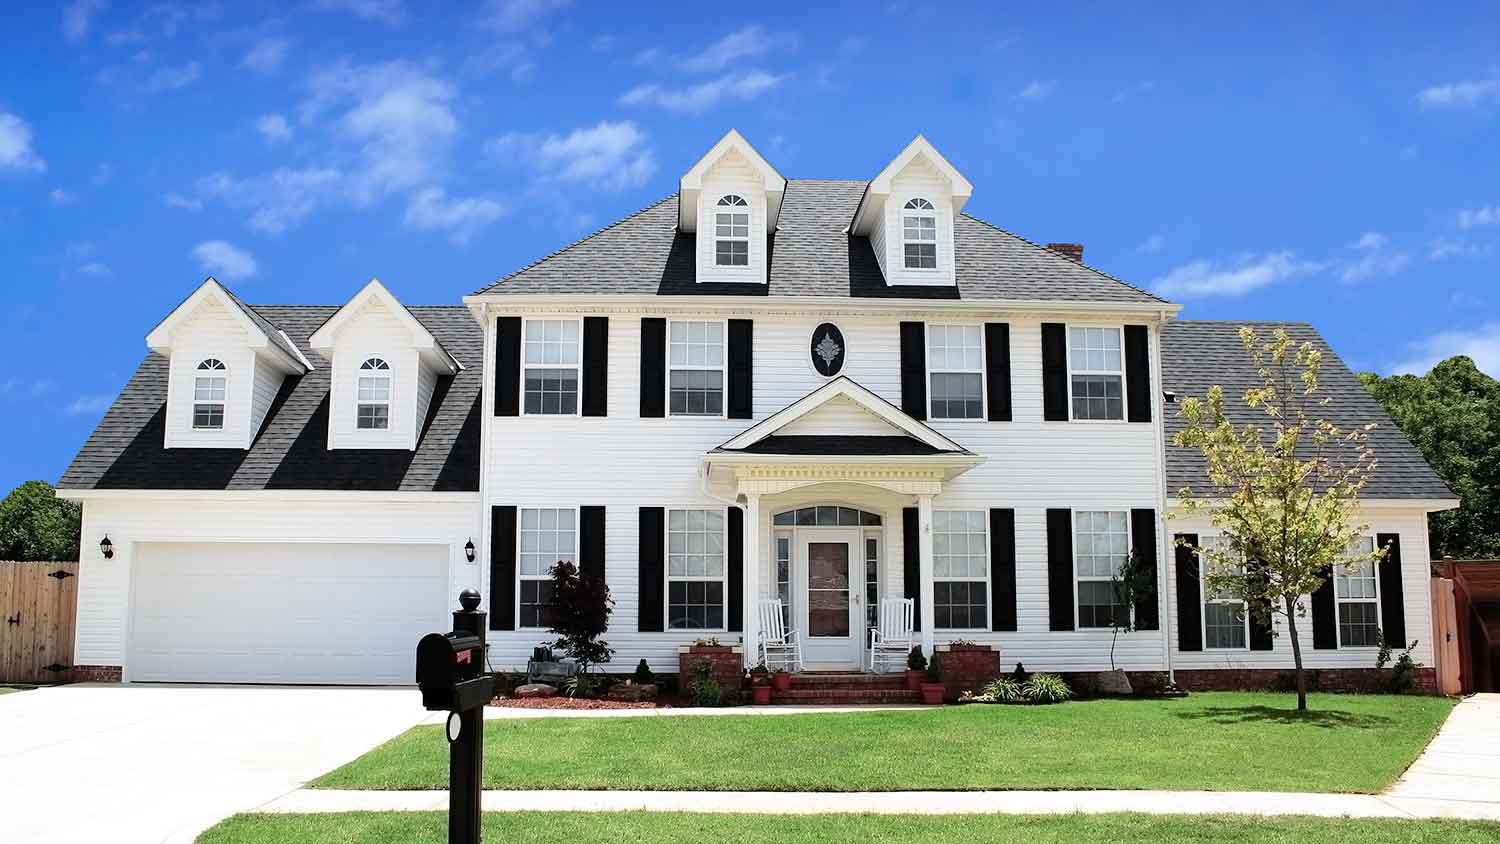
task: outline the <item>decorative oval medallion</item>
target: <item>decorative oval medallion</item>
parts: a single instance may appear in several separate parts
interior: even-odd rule
[[[818,373],[826,377],[836,376],[841,370],[844,364],[846,352],[845,340],[839,328],[831,323],[822,323],[813,331],[810,346],[812,364]]]

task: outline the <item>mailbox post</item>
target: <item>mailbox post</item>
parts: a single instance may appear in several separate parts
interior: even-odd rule
[[[449,844],[480,844],[484,706],[494,697],[495,677],[485,671],[485,635],[487,614],[477,610],[481,595],[470,588],[459,595],[461,609],[453,613],[453,632],[446,634],[433,633],[422,637],[417,646],[416,677],[425,709],[448,712],[446,732],[450,747],[450,777]]]

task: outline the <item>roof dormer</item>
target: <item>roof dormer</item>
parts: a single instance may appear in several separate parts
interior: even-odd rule
[[[331,363],[328,438],[329,449],[416,449],[439,377],[454,375],[463,366],[377,279],[373,279],[309,338],[309,346]]]
[[[766,283],[768,263],[768,234],[775,231],[786,182],[737,131],[731,130],[680,179],[678,230],[696,234],[697,282]]]
[[[149,348],[169,359],[168,393],[163,447],[249,449],[286,375],[302,375],[313,368],[284,333],[210,277],[146,336]]]
[[[972,193],[972,185],[923,137],[919,135],[867,185],[850,227],[851,233],[868,237],[888,286],[905,285],[951,286],[955,284],[954,222]]]

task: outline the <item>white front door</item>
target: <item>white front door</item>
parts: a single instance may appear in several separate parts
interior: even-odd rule
[[[797,530],[797,563],[796,592],[803,596],[800,623],[803,641],[803,662],[811,669],[854,669],[861,665],[864,610],[862,563],[859,529],[803,527]]]

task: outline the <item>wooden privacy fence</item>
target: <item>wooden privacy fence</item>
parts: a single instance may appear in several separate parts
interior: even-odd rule
[[[20,562],[0,561],[0,683],[46,683],[66,681],[72,666],[74,628],[77,598],[78,562]]]

